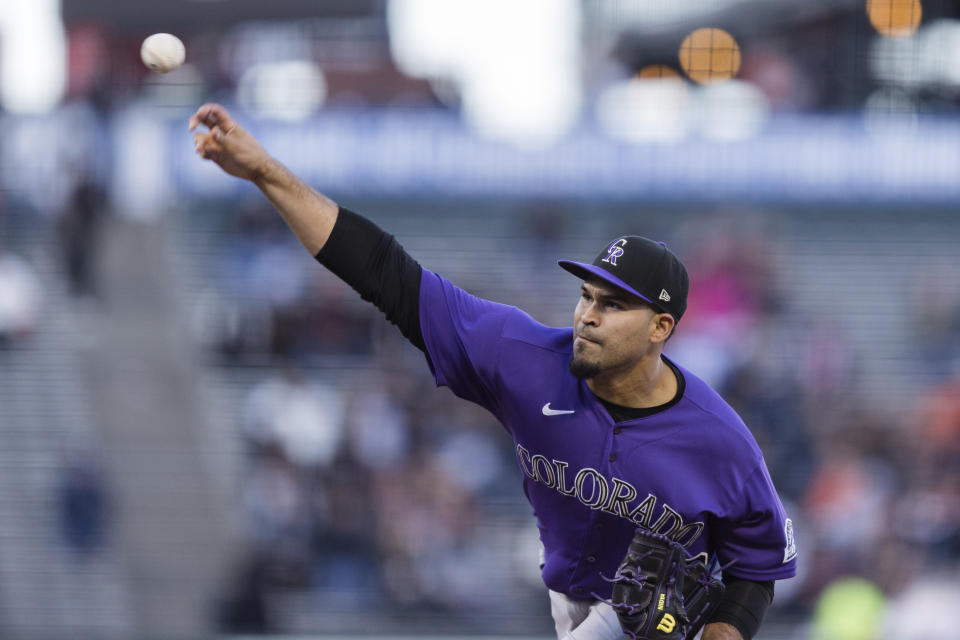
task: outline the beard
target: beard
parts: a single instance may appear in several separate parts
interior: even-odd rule
[[[588,361],[574,354],[571,358],[568,366],[570,373],[579,379],[587,379],[592,378],[601,373],[601,368],[598,363]]]

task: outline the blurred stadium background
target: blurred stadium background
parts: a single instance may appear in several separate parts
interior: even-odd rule
[[[227,103],[275,155],[314,185],[393,232],[422,264],[478,294],[523,307],[545,323],[569,324],[577,285],[553,263],[557,257],[591,258],[601,243],[626,231],[665,239],[687,261],[694,279],[689,312],[668,352],[718,386],[755,432],[796,525],[802,573],[781,584],[759,638],[766,640],[947,640],[960,637],[960,10],[952,0],[269,0],[165,0],[0,0],[0,628],[2,637],[190,638],[271,633],[311,637],[551,637],[549,607],[537,570],[537,534],[508,441],[492,418],[433,386],[421,356],[346,287],[311,261],[251,186],[232,181],[194,157],[185,119],[204,100]],[[188,63],[170,75],[148,74],[137,58],[140,40],[158,30],[177,34],[187,43]]]

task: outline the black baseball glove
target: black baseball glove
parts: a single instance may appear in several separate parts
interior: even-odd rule
[[[665,536],[638,527],[626,555],[612,580],[614,584],[611,600],[625,634],[635,640],[691,640],[717,607],[724,588],[723,584],[710,576],[704,563],[688,557],[683,547]]]

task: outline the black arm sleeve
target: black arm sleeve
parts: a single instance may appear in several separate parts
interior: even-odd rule
[[[419,297],[422,268],[393,237],[365,218],[341,207],[337,220],[325,245],[315,256],[319,262],[357,291],[364,300],[371,302],[380,309],[391,323],[395,324],[409,341],[422,351],[426,351],[419,321]]]
[[[759,582],[724,575],[725,590],[717,609],[709,622],[723,622],[734,626],[745,640],[751,640],[758,630],[767,609],[771,603],[774,595],[774,580]]]

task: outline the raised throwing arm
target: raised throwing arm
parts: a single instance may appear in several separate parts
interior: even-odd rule
[[[335,202],[311,188],[266,152],[256,139],[233,119],[224,107],[216,104],[205,104],[190,118],[189,127],[194,133],[195,150],[202,157],[214,162],[230,175],[253,182],[274,206],[303,245],[318,261],[356,290],[363,299],[373,303],[418,348],[425,351],[418,313],[421,267],[393,237],[362,216],[341,208]],[[208,129],[204,132],[197,129],[202,125]]]
[[[189,121],[189,129],[193,131],[196,150],[199,155],[214,162],[230,175],[253,182],[274,206],[303,245],[312,255],[316,255],[326,243],[337,219],[339,207],[335,202],[311,188],[265,151],[258,141],[232,118],[226,109],[218,104],[209,103],[201,106]],[[207,127],[206,131],[198,130],[201,125]]]

